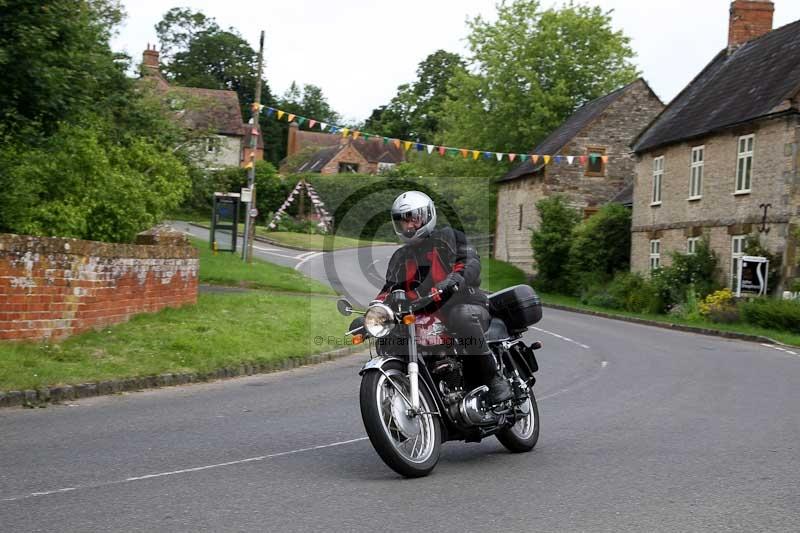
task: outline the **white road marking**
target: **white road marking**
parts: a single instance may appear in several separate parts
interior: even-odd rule
[[[797,352],[784,348],[780,346],[764,343],[759,343],[763,346],[766,347],[783,352],[787,353],[791,355],[800,356]]]
[[[585,349],[590,349],[590,347],[567,337],[565,337],[553,332],[536,327],[529,328],[543,333],[548,334],[565,341],[571,343],[575,344]]]
[[[277,249],[258,247],[260,246],[253,246],[254,249],[262,252],[268,254],[286,258],[293,259],[297,259],[297,256],[289,255],[278,253],[273,250],[277,250]]]
[[[320,255],[324,252],[314,252],[309,255],[308,255],[303,259],[296,265],[295,265],[294,269],[299,271],[300,267],[305,263],[310,260]]]
[[[368,436],[344,441],[281,452],[234,461],[178,470],[145,475],[141,476],[129,477],[125,479],[89,485],[45,491],[40,491],[34,492],[21,496],[9,498],[5,498],[0,501],[5,502],[16,501],[30,498],[74,491],[84,489],[89,489],[122,484],[144,480],[195,472],[216,468],[261,461],[274,458],[310,451],[317,450],[350,444],[366,440]]]

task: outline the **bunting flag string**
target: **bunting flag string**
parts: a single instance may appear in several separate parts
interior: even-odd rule
[[[301,127],[305,122],[310,130],[318,126],[321,132],[327,131],[331,134],[340,134],[343,138],[362,139],[366,141],[372,139],[385,145],[392,143],[396,148],[406,151],[413,149],[420,152],[426,152],[430,155],[435,152],[443,157],[447,155],[454,156],[460,155],[463,159],[478,159],[502,161],[506,159],[510,162],[517,160],[524,162],[530,159],[535,166],[541,160],[545,166],[551,163],[572,165],[577,162],[583,167],[590,163],[595,164],[599,159],[605,165],[610,160],[608,155],[593,153],[585,155],[535,154],[511,153],[441,146],[428,144],[388,137],[360,131],[355,129],[333,125],[310,118],[286,112],[282,110],[254,103],[252,108],[265,113],[267,117],[275,116],[280,121],[285,115],[288,123],[295,122]],[[258,135],[257,129],[253,128],[253,134]]]

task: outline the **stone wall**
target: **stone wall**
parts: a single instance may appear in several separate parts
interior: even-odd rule
[[[737,235],[759,234],[763,245],[772,252],[783,256],[784,278],[793,275],[796,261],[794,246],[786,246],[792,223],[796,224],[800,209],[798,190],[797,118],[781,118],[752,123],[741,128],[678,144],[641,154],[637,161],[634,200],[631,269],[646,273],[649,269],[649,240],[661,238],[662,265],[669,265],[668,256],[674,251],[685,252],[687,237],[706,235],[720,258],[723,280],[729,280],[731,257],[731,237]],[[755,134],[751,193],[735,194],[738,137]],[[698,199],[689,199],[690,163],[692,147],[705,146],[702,194]],[[652,171],[654,157],[664,156],[664,173],[662,179],[662,200],[660,205],[651,205],[653,180]],[[759,233],[764,213],[763,204],[769,204],[766,221],[770,229],[768,233]]]
[[[198,276],[198,253],[181,234],[153,231],[140,235],[136,244],[114,244],[72,239],[0,234],[0,340],[29,340],[62,339],[74,334],[126,321],[135,314],[196,303]]]

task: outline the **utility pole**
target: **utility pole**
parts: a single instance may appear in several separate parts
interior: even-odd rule
[[[262,30],[260,34],[257,74],[256,81],[255,96],[253,104],[251,109],[252,129],[250,133],[250,158],[248,172],[248,187],[251,192],[251,199],[246,208],[245,229],[243,243],[243,259],[250,264],[252,261],[252,253],[255,218],[252,214],[256,204],[255,167],[255,156],[257,149],[258,138],[261,134],[259,122],[261,93],[262,73],[264,38],[264,31]]]

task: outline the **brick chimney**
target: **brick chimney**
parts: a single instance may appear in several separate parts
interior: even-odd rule
[[[299,127],[295,121],[289,124],[289,129],[287,143],[287,156],[290,156],[294,154],[298,151],[297,142],[297,134]]]
[[[772,30],[773,21],[774,5],[771,0],[736,0],[731,3],[729,25],[728,48],[732,49],[751,40],[761,36]]]
[[[151,50],[149,42],[146,49],[143,53],[142,70],[142,76],[154,76],[161,77],[159,61],[159,53],[155,48],[154,44]]]

